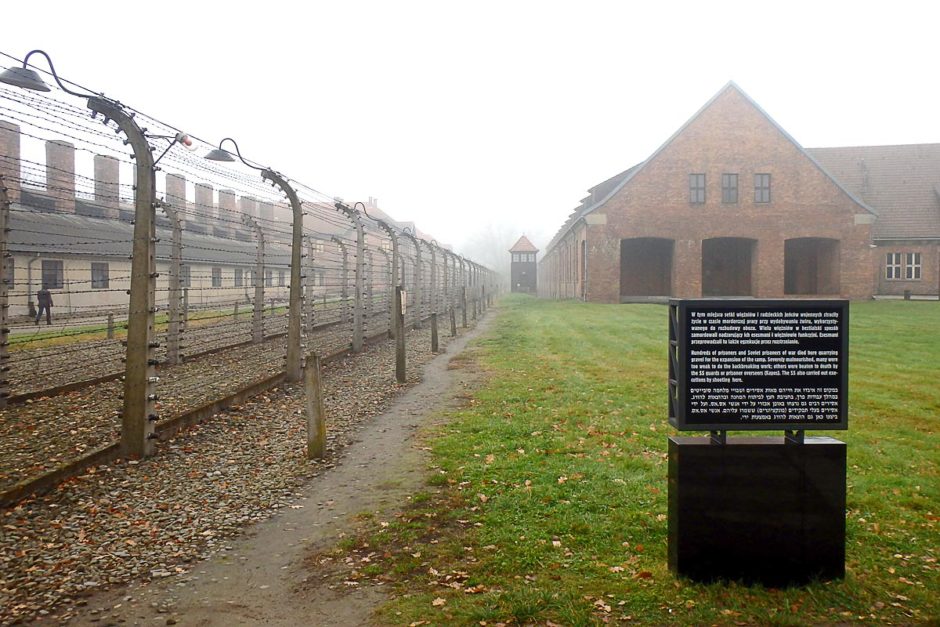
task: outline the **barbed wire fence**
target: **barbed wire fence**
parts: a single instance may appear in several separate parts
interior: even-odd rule
[[[442,247],[409,224],[394,222],[371,202],[350,204],[249,161],[219,162],[202,157],[216,147],[153,117],[40,71],[60,84],[46,93],[0,83],[0,385],[0,489],[5,505],[26,494],[35,478],[61,479],[64,465],[75,471],[109,456],[144,457],[154,454],[159,434],[177,418],[246,390],[298,379],[303,355],[361,351],[365,343],[394,335],[394,292],[399,287],[408,295],[405,319],[408,328],[422,328],[433,314],[449,315],[465,328],[487,305],[498,282],[491,271]],[[25,66],[20,60],[0,52],[0,72]],[[68,407],[93,408],[72,420]]]

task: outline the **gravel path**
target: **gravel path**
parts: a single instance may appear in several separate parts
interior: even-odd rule
[[[122,381],[114,380],[60,395],[32,399],[0,410],[0,492],[19,482],[54,469],[95,449],[119,439]],[[258,344],[232,348],[186,361],[181,365],[160,367],[158,413],[168,418],[230,394],[251,383],[265,378],[285,369],[286,338],[281,337]],[[103,342],[89,343],[80,368],[71,363],[69,373],[73,381],[106,374],[121,366],[119,358],[106,367],[94,359],[94,350],[113,351],[112,345]],[[349,343],[349,330],[345,325],[319,329],[306,343],[323,355],[346,349]],[[199,345],[200,350],[219,347],[245,338],[220,334],[217,326],[193,329],[189,338],[201,333],[206,339]],[[36,387],[45,388],[51,385],[40,370],[32,374]],[[270,320],[269,332],[286,325],[286,316]],[[18,362],[21,374],[26,364],[37,367],[49,363],[45,357],[34,362]],[[56,358],[71,362],[78,353],[67,353]],[[35,352],[45,354],[54,349],[43,349]]]
[[[189,571],[193,562],[225,549],[244,527],[292,505],[306,481],[334,465],[339,451],[349,444],[359,423],[380,413],[403,388],[394,384],[394,345],[386,341],[357,355],[332,362],[324,368],[325,403],[329,417],[328,457],[315,463],[304,459],[305,426],[302,389],[294,384],[275,389],[160,444],[155,458],[97,467],[42,497],[27,500],[0,515],[0,624],[6,625],[41,617],[59,621],[71,618],[85,602],[82,597],[110,586],[136,581],[158,580]],[[431,359],[428,330],[408,332],[409,381],[416,381],[421,365]],[[448,342],[447,334],[441,335],[442,346]],[[80,408],[82,401],[71,399]]]

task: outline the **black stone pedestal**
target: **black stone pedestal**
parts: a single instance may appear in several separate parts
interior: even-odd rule
[[[726,444],[716,444],[706,437],[669,437],[669,494],[668,547],[670,571],[698,581],[735,580],[772,586],[800,585],[815,579],[842,578],[845,571],[846,443],[827,437],[806,438],[804,444],[787,442],[781,437],[729,437]]]

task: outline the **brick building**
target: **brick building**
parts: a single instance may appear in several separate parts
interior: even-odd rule
[[[511,283],[511,292],[517,292],[535,294],[537,290],[537,266],[536,261],[538,250],[524,234],[510,249],[511,259],[510,273]]]
[[[772,297],[829,296],[864,300],[878,294],[937,294],[938,250],[940,235],[940,145],[857,148],[804,149],[735,84],[730,82],[645,161],[593,187],[549,244],[539,266],[539,294],[546,297],[573,298],[612,303],[663,297],[738,296]]]

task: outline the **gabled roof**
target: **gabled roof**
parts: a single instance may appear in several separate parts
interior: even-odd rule
[[[592,195],[588,198],[594,200],[592,205],[585,207],[582,200],[582,206],[572,214],[546,248],[549,252],[580,218],[602,206],[615,194],[619,191],[649,163],[661,153],[703,113],[728,91],[733,91],[739,94],[811,162],[834,184],[862,208],[873,214],[878,214],[875,210],[855,195],[835,178],[787,132],[733,81],[729,81],[671,136],[644,161],[591,189]],[[594,190],[607,192],[602,195]]]
[[[545,249],[549,252],[577,221],[585,215],[601,205],[618,189],[644,164],[640,163],[596,185],[588,190],[591,194],[583,199],[580,205],[574,209],[565,222]]]
[[[873,227],[873,239],[899,239],[940,238],[940,144],[916,144],[908,145],[816,148],[806,150],[844,186],[877,210],[879,216]]]
[[[515,253],[537,253],[538,249],[531,243],[525,235],[522,235],[519,239],[508,252]]]

